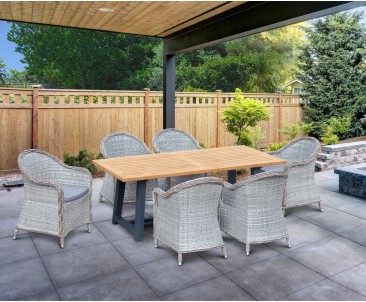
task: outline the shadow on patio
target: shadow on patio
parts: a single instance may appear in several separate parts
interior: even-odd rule
[[[59,248],[59,238],[52,236],[21,232],[16,241],[12,240],[13,229],[19,215],[23,199],[23,188],[17,188],[9,192],[0,190],[0,300],[207,300],[366,300],[366,201],[338,193],[338,176],[331,171],[315,173],[325,211],[320,213],[316,204],[289,210],[286,218],[292,246],[289,250],[283,240],[267,244],[253,244],[251,256],[245,256],[245,245],[224,234],[224,241],[227,247],[228,259],[224,259],[220,249],[184,255],[184,265],[179,267],[176,260],[176,253],[165,247],[154,248],[151,229],[146,230],[144,242],[135,242],[130,234],[120,226],[111,224],[112,204],[97,202],[102,179],[93,179],[93,226],[91,235],[86,232],[86,226],[80,227],[67,236],[64,250]],[[125,216],[134,215],[134,204],[129,204],[124,208]],[[146,215],[152,215],[152,202],[146,204]]]

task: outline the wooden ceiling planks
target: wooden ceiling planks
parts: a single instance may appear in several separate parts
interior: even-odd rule
[[[45,5],[42,17],[41,16],[41,21],[40,23],[46,24],[50,24],[52,20],[52,17],[56,8],[56,4],[58,4],[54,1],[48,1],[44,3],[46,4]]]
[[[92,2],[90,1],[82,1],[84,2],[79,2],[79,5],[76,12],[75,13],[72,17],[68,26],[75,27],[79,27],[79,22],[90,8],[92,4]]]
[[[51,21],[52,25],[60,25],[62,18],[66,12],[66,7],[67,9],[68,2],[64,1],[57,1],[56,4],[55,10]]]
[[[139,23],[135,23],[131,28],[132,31],[140,27],[140,30],[143,30],[146,35],[156,35],[156,29],[159,24],[164,24],[165,28],[167,25],[168,27],[170,22],[179,22],[178,20],[174,20],[175,18],[174,13],[174,9],[177,11],[182,11],[187,6],[187,2],[181,1],[183,2],[176,3],[176,7],[168,6],[169,5],[162,6],[157,10],[150,11],[150,13],[145,15],[144,18],[139,21]]]
[[[131,18],[131,15],[140,13],[141,11],[145,9],[146,5],[146,4],[142,2],[132,1],[128,1],[124,6],[119,8],[119,12],[118,12],[112,16],[109,22],[104,24],[102,28],[103,28],[103,30],[111,31],[115,31],[116,28],[123,28],[125,23]]]
[[[0,18],[3,18],[5,15],[5,17],[9,15],[10,16],[12,15],[10,5],[9,3],[3,3],[5,4],[1,6],[0,13]]]
[[[116,13],[116,15],[106,14],[99,19],[94,25],[95,28],[98,28],[105,29],[105,26],[111,22],[112,22],[113,18],[113,17],[120,16],[121,14],[122,9],[124,9],[128,12],[132,10],[134,6],[130,4],[132,2],[117,2],[113,6],[109,7],[114,10]]]
[[[11,16],[16,19],[20,19],[22,14],[22,10],[21,3],[17,1],[17,2],[12,3],[12,5],[10,7],[11,12]],[[0,14],[1,16],[1,12]]]
[[[38,17],[36,16],[42,16],[44,12],[44,10],[45,2],[37,1],[35,1],[32,6],[32,22],[36,22]]]
[[[188,26],[243,3],[243,1],[228,2],[222,1],[0,1],[0,19],[4,20],[44,24],[73,27],[152,36],[159,36],[163,33],[162,37],[175,32]],[[107,13],[97,10],[104,7],[113,9],[112,13]]]

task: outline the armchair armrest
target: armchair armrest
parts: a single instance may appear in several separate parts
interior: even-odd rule
[[[61,187],[57,182],[51,181],[47,181],[38,179],[30,175],[23,173],[25,184],[25,199],[43,203],[46,204],[54,204],[54,206],[60,206],[61,201],[63,198],[63,191]]]

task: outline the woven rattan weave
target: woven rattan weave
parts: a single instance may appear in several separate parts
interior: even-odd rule
[[[201,149],[200,145],[192,135],[183,131],[173,128],[169,128],[161,131],[156,134],[153,139],[153,147],[156,153],[160,153],[182,151]],[[173,177],[158,180],[158,185],[162,190],[167,190],[176,185],[183,182],[197,178],[208,176],[205,174],[198,174],[196,175],[189,175],[185,176]]]
[[[286,160],[286,164],[282,166],[274,166],[261,168],[265,171],[282,170],[288,173],[288,178],[285,186],[287,190],[285,208],[297,207],[313,203],[318,203],[320,209],[322,212],[322,207],[320,197],[317,186],[316,186],[314,177],[317,155],[320,149],[319,141],[311,137],[303,137],[295,140],[289,143],[279,150],[268,153],[270,154]]]
[[[286,172],[265,172],[248,177],[241,181],[233,185],[225,182],[222,192],[222,202],[220,208],[220,225],[222,230],[240,241],[246,244],[246,254],[249,255],[250,249],[250,244],[268,242],[279,239],[286,238],[289,246],[287,228],[282,209],[284,199],[286,179],[287,177]]]
[[[199,178],[182,183],[165,192],[158,188],[153,191],[154,207],[154,232],[155,246],[157,247],[159,241],[169,246],[178,253],[178,264],[182,265],[182,254],[185,253],[201,251],[219,247],[223,248],[224,257],[226,258],[226,253],[218,221],[218,207],[223,183],[221,179],[208,177]]]
[[[33,149],[23,151],[18,158],[18,162],[24,181],[24,202],[18,222],[15,228],[14,239],[16,239],[19,229],[52,235],[60,238],[60,247],[64,248],[64,239],[66,235],[74,229],[82,225],[87,224],[89,233],[92,220],[91,211],[92,177],[88,170],[83,168],[67,166],[61,161],[52,155],[42,151]],[[64,193],[61,184],[83,186],[88,188],[88,193],[78,199],[68,202],[64,202]]]
[[[109,135],[103,138],[100,145],[101,152],[105,158],[125,157],[139,155],[151,154],[151,152],[143,141],[136,137],[126,133],[118,132]],[[103,198],[110,202],[114,203],[116,183],[116,178],[105,172],[102,188],[100,194],[100,202]],[[124,202],[135,202],[136,198],[136,182],[127,182],[125,189]],[[152,200],[152,190],[154,189],[156,181],[152,180],[147,182],[146,200]]]

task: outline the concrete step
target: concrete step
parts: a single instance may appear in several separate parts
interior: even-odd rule
[[[332,156],[331,154],[319,153],[318,152],[317,158],[319,161],[324,162],[329,160],[333,157]]]
[[[327,170],[328,166],[328,164],[324,162],[320,161],[316,161],[315,165],[315,169],[317,172]]]

